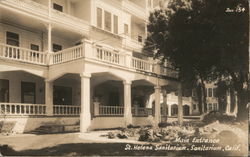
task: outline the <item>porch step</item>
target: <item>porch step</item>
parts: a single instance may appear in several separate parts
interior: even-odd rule
[[[48,134],[59,133],[74,132],[79,132],[80,130],[80,126],[78,125],[43,125],[33,131],[31,131],[31,133],[40,134]]]

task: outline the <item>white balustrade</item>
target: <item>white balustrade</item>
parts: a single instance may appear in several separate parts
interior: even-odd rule
[[[45,115],[46,113],[46,105],[44,104],[31,104],[15,103],[0,103],[0,115]]]
[[[99,106],[99,115],[123,115],[124,113],[124,107],[122,106]]]
[[[135,116],[147,116],[153,113],[151,113],[152,111],[151,112],[152,109],[151,108],[139,107],[135,107],[137,106],[133,107],[132,108],[132,115]]]
[[[0,56],[1,58],[5,58],[13,60],[17,60],[27,62],[38,64],[42,64],[45,65],[47,61],[46,62],[47,54],[45,53],[28,49],[4,44],[0,44]]]
[[[153,72],[152,70],[152,66],[153,66],[150,62],[142,59],[137,59],[139,58],[132,57],[132,63],[131,61],[132,66],[131,64],[132,68],[133,68],[137,70],[140,70],[148,72]]]
[[[94,58],[104,62],[120,65],[126,66],[125,65],[125,54],[122,54],[118,52],[114,51],[111,50],[106,48],[95,46],[94,47],[94,52],[93,56]]]
[[[65,49],[61,51],[56,52],[52,54],[51,53],[52,60],[52,64],[56,64],[65,62],[75,60],[83,57],[84,55],[83,45],[82,44],[74,47],[73,47]]]
[[[56,115],[80,115],[80,106],[78,105],[53,105],[53,114]]]

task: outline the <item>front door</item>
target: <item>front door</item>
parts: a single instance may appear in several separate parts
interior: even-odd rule
[[[21,82],[21,103],[35,104],[36,102],[36,92],[35,92],[36,90],[35,85],[36,87],[35,83],[29,82]]]
[[[55,86],[54,85],[53,99],[53,103],[56,105],[72,105],[72,89],[71,87]]]

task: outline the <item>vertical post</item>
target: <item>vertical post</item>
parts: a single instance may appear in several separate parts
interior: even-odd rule
[[[171,109],[172,109],[170,104],[169,106],[168,104],[168,116],[171,116]]]
[[[125,126],[130,125],[128,124],[132,124],[132,119],[131,104],[131,82],[129,81],[125,81],[123,82],[124,86],[124,112]]]
[[[181,84],[179,84],[178,89],[178,121],[179,125],[182,125],[183,123],[183,105],[182,102],[183,104],[182,97],[182,89]]]
[[[46,108],[46,112],[47,116],[53,116],[53,82],[48,80],[45,80],[45,98]]]
[[[135,116],[136,116],[140,115],[138,113],[138,105],[136,105],[138,104],[134,105],[135,111]]]
[[[80,132],[87,132],[90,126],[91,122],[90,102],[90,80],[91,74],[86,73],[82,73],[81,75],[80,73],[81,81],[81,105],[80,122]]]
[[[49,55],[53,52],[51,52],[52,48],[51,43],[52,43],[52,39],[51,35],[52,27],[50,22],[47,27],[48,33],[48,41],[47,46],[48,50],[47,54],[48,52],[47,57],[47,63],[50,64],[51,62],[51,55]]]
[[[231,94],[229,89],[227,92],[227,99],[226,97],[227,103],[226,110],[226,114],[229,114],[231,110]]]
[[[158,85],[154,87],[155,91],[155,122],[158,124],[156,124],[157,126],[160,121],[161,119],[161,113],[160,98],[160,91],[161,87]]]
[[[95,116],[98,116],[99,114],[99,108],[100,102],[94,102],[94,112]]]

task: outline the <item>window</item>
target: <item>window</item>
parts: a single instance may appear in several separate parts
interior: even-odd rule
[[[62,50],[62,46],[57,44],[53,44],[53,52],[61,51]]]
[[[36,103],[35,98],[36,100],[35,84],[36,83],[28,82],[21,82],[21,102],[24,103],[34,104]]]
[[[118,16],[114,15],[113,18],[113,30],[115,34],[118,34]]]
[[[215,110],[219,110],[218,109],[217,103],[214,103],[213,105],[213,109]]]
[[[138,35],[138,42],[142,43],[142,36]]]
[[[129,34],[129,31],[128,24],[124,24],[124,34],[127,35]]]
[[[213,97],[217,97],[217,88],[213,88]]]
[[[72,105],[72,89],[71,87],[55,86],[54,85],[53,96],[53,103],[56,105]]]
[[[210,112],[213,108],[212,104],[210,102],[208,105],[208,109]]]
[[[208,88],[208,97],[212,97],[212,88]]]
[[[102,9],[101,8],[97,8],[97,26],[98,28],[102,28]]]
[[[38,51],[39,51],[39,46],[34,44],[31,44],[30,46],[31,50]]]
[[[105,10],[104,17],[105,21],[105,25],[104,29],[108,31],[111,31],[111,13],[106,11]]]
[[[0,79],[0,102],[9,102],[9,80]]]
[[[197,107],[196,104],[193,104],[193,110],[196,110]]]
[[[11,32],[6,32],[6,43],[9,45],[15,46],[19,46],[19,34],[18,34]]]
[[[174,116],[178,115],[178,108],[177,104],[173,104],[172,106],[171,104],[171,115]]]
[[[53,9],[57,10],[58,11],[63,12],[63,6],[59,5],[60,4],[53,3]]]

